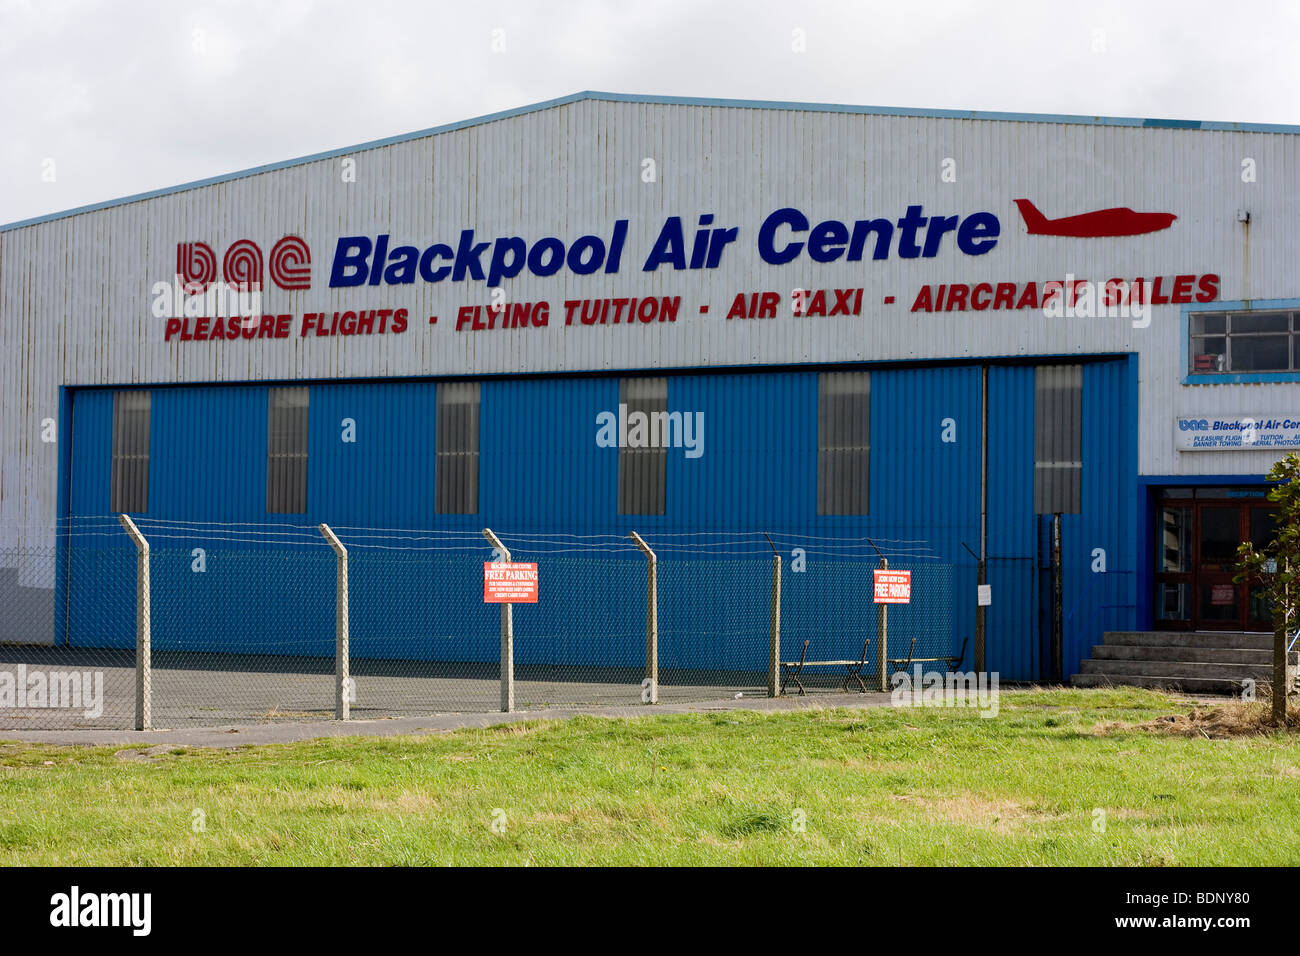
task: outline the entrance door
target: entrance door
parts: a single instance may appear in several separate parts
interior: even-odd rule
[[[1257,589],[1234,583],[1236,552],[1241,541],[1252,541],[1262,548],[1274,536],[1277,507],[1258,498],[1248,500],[1192,497],[1176,501],[1173,490],[1157,510],[1156,598],[1155,615],[1157,627],[1174,629],[1271,631],[1272,627],[1268,606]],[[1229,489],[1211,489],[1223,496]]]
[[[1243,629],[1241,592],[1242,588],[1232,582],[1236,558],[1236,550],[1243,538],[1241,534],[1242,508],[1229,504],[1197,503],[1197,557],[1196,578],[1193,590],[1193,621],[1196,629]]]

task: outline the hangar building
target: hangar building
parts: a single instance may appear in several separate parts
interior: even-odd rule
[[[1300,127],[694,99],[587,93],[0,227],[0,605],[31,609],[42,625],[0,639],[75,644],[72,608],[96,608],[103,579],[69,571],[77,524],[122,512],[180,522],[593,534],[775,533],[783,540],[865,538],[920,542],[951,565],[952,640],[968,635],[978,595],[971,551],[988,555],[987,666],[1009,680],[1048,677],[1043,621],[1051,526],[1060,514],[1064,674],[1076,673],[1105,630],[1266,630],[1260,603],[1230,579],[1231,552],[1271,522],[1263,476],[1274,459],[1300,444]],[[54,549],[55,562],[23,559],[37,549]]]

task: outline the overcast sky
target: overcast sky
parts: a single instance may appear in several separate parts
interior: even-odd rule
[[[589,89],[614,92],[898,106],[1300,124],[1300,2],[1267,2],[1094,2],[1090,0],[825,2],[687,0],[407,3],[380,0],[188,3],[183,0],[0,0],[0,224],[445,123]]]

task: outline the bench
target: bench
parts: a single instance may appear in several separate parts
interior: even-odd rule
[[[798,687],[800,696],[806,696],[806,691],[800,679],[800,675],[805,667],[830,666],[842,666],[846,668],[847,674],[841,685],[846,692],[850,690],[849,681],[856,681],[862,692],[866,694],[867,688],[860,675],[865,665],[870,638],[868,637],[864,642],[860,658],[856,660],[822,660],[808,661],[806,658],[810,641],[804,640],[799,661],[780,662],[783,672],[780,688],[780,694],[784,695],[789,682],[793,681]]]
[[[897,671],[905,671],[914,663],[942,663],[946,665],[950,673],[955,672],[964,659],[968,638],[964,638],[959,654],[953,656],[919,657],[914,656],[916,637],[914,636],[911,641],[907,658],[891,658],[888,662]]]

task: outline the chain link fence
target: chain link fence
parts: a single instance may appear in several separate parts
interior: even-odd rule
[[[873,574],[881,559],[912,572],[911,602],[889,606],[888,674],[909,659],[956,655],[969,626],[954,615],[955,576],[969,570],[941,562],[923,542],[753,534],[644,534],[643,544],[621,535],[496,534],[514,564],[537,564],[536,602],[511,604],[510,657],[503,668],[503,606],[484,600],[484,565],[505,556],[478,531],[422,531],[336,527],[137,521],[140,545],[117,519],[74,520],[58,530],[58,547],[0,550],[0,729],[37,729],[214,726],[276,720],[369,719],[443,712],[501,710],[508,682],[513,709],[634,705],[764,696],[777,691],[808,643],[798,687],[807,691],[880,688],[880,607],[873,600]],[[847,666],[816,661],[857,662],[862,684],[846,683]],[[146,601],[138,600],[142,569],[147,569]]]

